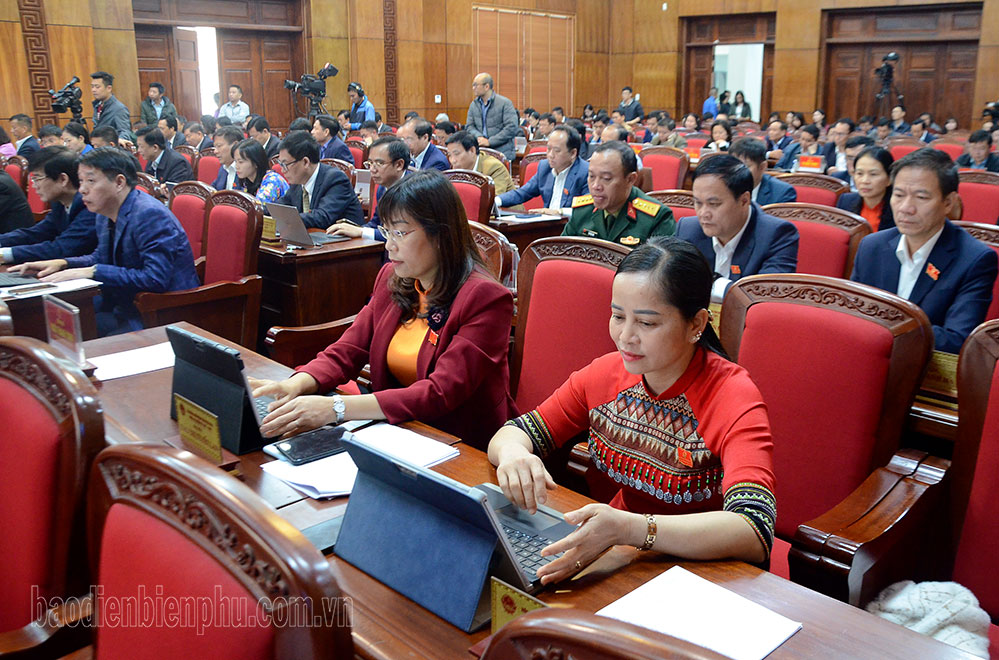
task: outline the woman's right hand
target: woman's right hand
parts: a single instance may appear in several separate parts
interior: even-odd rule
[[[276,400],[268,405],[269,412],[283,405],[300,394],[299,389],[290,379],[278,381],[259,379],[248,377],[248,381],[254,398],[265,396],[271,397]]]
[[[504,494],[518,507],[532,514],[536,512],[537,506],[545,503],[547,499],[547,490],[553,490],[557,485],[545,468],[541,458],[521,447],[509,447],[509,451],[504,452],[497,467],[497,479]]]

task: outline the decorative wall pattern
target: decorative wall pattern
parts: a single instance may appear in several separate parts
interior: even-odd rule
[[[56,116],[51,110],[51,98],[47,91],[54,88],[51,70],[50,53],[46,30],[43,0],[18,0],[18,5],[28,69],[36,126],[48,123],[56,123]]]

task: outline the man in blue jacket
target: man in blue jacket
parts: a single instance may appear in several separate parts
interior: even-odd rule
[[[750,171],[753,177],[754,185],[751,195],[751,200],[761,206],[774,203],[797,202],[796,190],[791,185],[765,174],[767,167],[766,145],[758,139],[750,137],[743,137],[733,141],[729,150],[729,154],[739,159]]]
[[[340,137],[340,126],[336,119],[330,115],[317,115],[312,126],[311,133],[320,146],[320,159],[330,158],[343,160],[352,165],[354,164],[354,158],[351,151]]]
[[[589,191],[587,183],[588,171],[588,163],[578,157],[582,139],[579,133],[571,126],[557,125],[548,137],[546,160],[540,162],[536,173],[525,185],[499,196],[498,201],[499,206],[506,207],[517,205],[539,196],[542,198],[543,206],[538,212],[557,214],[569,212],[574,197],[587,195]]]
[[[113,95],[112,87],[114,78],[111,74],[103,71],[98,71],[91,74],[91,90],[93,98],[93,127],[97,128],[105,125],[112,126],[118,133],[119,139],[131,143],[131,125],[129,109]]]
[[[896,227],[868,235],[862,240],[856,256],[851,279],[894,293],[920,306],[932,322],[936,350],[957,354],[972,330],[982,322],[991,303],[997,272],[997,255],[992,249],[946,219],[959,201],[957,168],[946,153],[935,149],[920,149],[895,162],[892,172],[892,194],[890,202]]]
[[[344,128],[348,130],[360,130],[361,124],[367,121],[375,121],[376,115],[373,105],[367,97],[363,89],[359,83],[355,82],[350,82],[347,87],[348,95],[351,105],[349,116],[349,120]]]
[[[143,327],[139,312],[133,301],[136,294],[147,291],[157,293],[191,289],[200,285],[187,236],[176,217],[155,198],[137,189],[136,161],[131,154],[113,147],[100,147],[81,158],[79,166],[80,192],[88,209],[96,214],[97,248],[89,255],[44,261],[29,262],[12,268],[11,272],[36,272],[44,281],[53,282],[89,277],[101,283],[101,295],[94,301],[97,314],[98,334],[102,336],[139,330]]]
[[[433,125],[428,121],[418,118],[407,121],[398,129],[397,136],[405,142],[409,148],[412,156],[412,165],[421,170],[430,169],[436,169],[442,172],[450,169],[450,164],[443,152],[432,143]]]
[[[696,246],[713,266],[716,276],[711,296],[713,302],[722,302],[731,284],[742,277],[764,273],[794,273],[797,263],[799,233],[792,223],[767,214],[751,200],[753,177],[749,169],[735,157],[725,154],[706,160],[694,170],[693,194],[696,217],[683,218],[679,224],[676,235]]]
[[[77,170],[78,156],[67,147],[48,147],[32,154],[28,161],[29,177],[41,200],[50,205],[51,209],[44,219],[35,224],[0,235],[0,262],[13,263],[78,256],[92,253],[97,245],[97,237],[95,229],[95,214],[87,209],[78,190],[79,182]]]

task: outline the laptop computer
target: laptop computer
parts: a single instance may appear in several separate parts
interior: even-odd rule
[[[525,591],[536,592],[542,588],[536,572],[539,567],[554,560],[556,556],[542,557],[539,553],[546,546],[565,537],[577,528],[565,521],[562,513],[541,505],[534,515],[520,509],[506,497],[498,486],[490,483],[468,486],[434,471],[385,454],[354,439],[344,439],[343,443],[360,473],[389,486],[394,487],[442,512],[463,520],[467,524],[494,536],[497,546],[496,575]],[[350,502],[343,524],[349,534]]]
[[[290,244],[302,247],[313,247],[331,243],[351,240],[346,236],[336,236],[315,232],[309,232],[301,218],[299,212],[295,207],[273,203],[266,203],[268,213],[275,219],[277,233],[280,238]]]

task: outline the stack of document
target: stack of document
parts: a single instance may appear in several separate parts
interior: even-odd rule
[[[802,625],[692,573],[678,566],[674,566],[601,610],[597,614],[654,630],[698,645],[737,660],[761,660],[801,629]],[[663,603],[676,603],[676,607],[663,608]]]
[[[265,472],[282,480],[309,496],[317,499],[350,495],[357,472],[356,467],[347,452],[343,452],[296,467],[285,460],[272,461],[261,466]],[[430,467],[455,457],[460,453],[456,448],[406,429],[388,424],[382,423],[352,433],[354,439],[392,456],[421,467]]]

